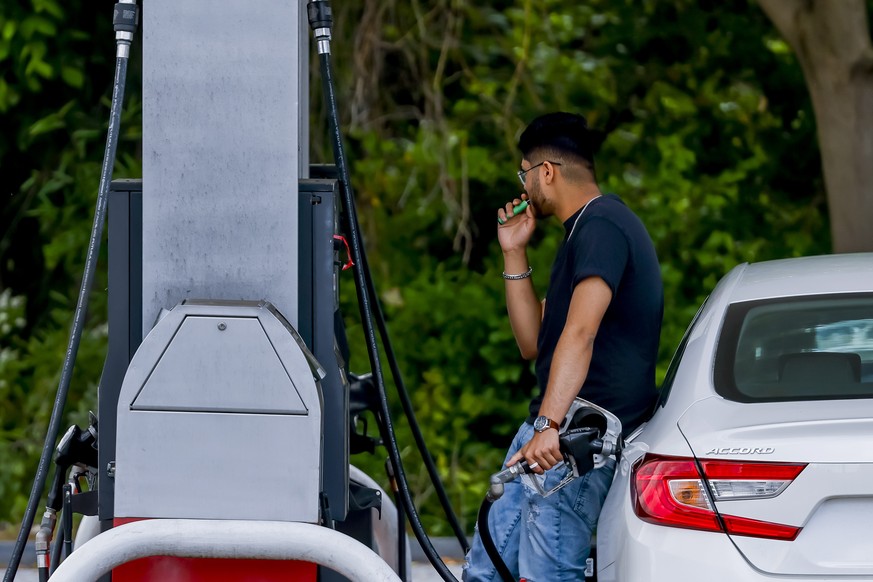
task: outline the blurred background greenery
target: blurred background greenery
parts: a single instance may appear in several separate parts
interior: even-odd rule
[[[602,138],[596,169],[603,188],[621,195],[646,223],[661,258],[666,300],[659,366],[659,380],[687,324],[715,281],[740,262],[832,252],[831,229],[814,113],[801,68],[791,48],[754,0],[596,0],[581,2],[506,0],[483,3],[466,0],[334,0],[334,56],[353,179],[371,264],[402,369],[427,441],[466,529],[470,531],[490,473],[496,469],[536,386],[531,364],[520,359],[505,315],[501,258],[495,239],[495,209],[518,194],[516,138],[527,122],[540,113],[558,109],[583,113]],[[85,256],[108,117],[114,50],[110,5],[76,0],[7,0],[0,4],[0,147],[3,204],[0,213],[0,511],[0,522],[20,520],[51,410]],[[87,424],[87,410],[96,408],[96,392],[107,344],[105,245],[64,424]],[[139,47],[134,45],[115,178],[140,178],[141,104]],[[396,422],[407,470],[427,528],[436,535],[449,534],[404,420]],[[316,62],[313,57],[311,150],[313,162],[331,162]],[[352,347],[352,371],[368,371],[350,273],[343,278],[343,301]],[[561,233],[554,220],[539,227],[531,260],[541,292]],[[383,474],[384,450],[357,456],[351,460],[378,478]]]

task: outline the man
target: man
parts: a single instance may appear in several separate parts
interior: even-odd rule
[[[531,401],[529,417],[518,431],[507,455],[506,466],[525,459],[536,473],[545,475],[545,489],[550,489],[564,477],[566,467],[549,470],[561,461],[557,429],[577,395],[618,415],[626,435],[645,420],[656,398],[655,368],[663,309],[663,287],[654,246],[640,219],[615,195],[602,195],[595,178],[592,138],[584,116],[556,112],[536,118],[518,140],[523,159],[518,174],[526,193],[498,211],[498,237],[504,257],[507,304],[511,326],[523,358],[535,361],[540,394]],[[545,499],[519,480],[507,484],[504,495],[493,506],[488,520],[494,542],[513,574],[530,582],[584,581],[584,570],[590,547],[591,536],[615,471],[613,460],[573,482]],[[526,250],[538,218],[554,215],[565,225],[565,238],[555,257],[545,301],[541,304],[533,287]],[[464,568],[465,582],[497,581],[496,571],[476,534]],[[528,200],[528,208],[516,214],[515,207]]]

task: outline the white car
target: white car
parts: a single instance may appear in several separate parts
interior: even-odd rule
[[[676,353],[661,390],[661,397],[653,417],[629,438],[597,527],[597,578],[599,582],[735,582],[740,581],[803,582],[844,580],[848,582],[873,581],[873,253],[790,259],[739,266],[722,279],[693,320]]]

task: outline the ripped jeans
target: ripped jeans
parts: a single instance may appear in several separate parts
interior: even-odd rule
[[[493,504],[489,516],[489,527],[496,546],[515,579],[523,578],[530,582],[582,582],[591,542],[591,536],[614,475],[615,463],[611,458],[605,466],[574,480],[557,492],[545,499],[519,478],[506,484],[504,495]],[[482,544],[477,528],[464,568],[463,582],[490,582],[501,580]],[[513,440],[504,462],[532,438],[534,430],[531,424],[523,423]],[[544,489],[551,489],[563,478],[569,468],[565,466],[547,471]]]

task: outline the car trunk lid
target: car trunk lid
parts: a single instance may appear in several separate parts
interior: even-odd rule
[[[739,495],[732,496],[730,479],[711,479],[711,491],[715,492],[714,507],[726,521],[736,517],[742,520],[799,527],[800,531],[792,541],[769,539],[752,535],[730,535],[737,549],[757,568],[768,573],[790,575],[873,575],[873,540],[868,531],[873,518],[873,447],[866,446],[873,436],[873,399],[803,402],[737,403],[713,396],[693,404],[680,419],[678,425],[698,461],[708,459],[758,467],[782,463],[806,464],[795,478],[786,480],[782,491],[759,489],[757,495],[743,495],[744,490],[756,488],[740,480]]]

